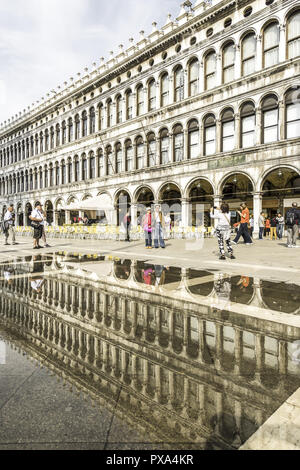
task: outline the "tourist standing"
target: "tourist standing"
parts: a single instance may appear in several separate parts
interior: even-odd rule
[[[158,205],[155,209],[154,220],[154,226],[155,230],[154,235],[154,244],[156,249],[158,249],[160,244],[160,247],[164,249],[165,247],[164,234],[165,222],[164,217]]]
[[[4,229],[5,239],[5,245],[9,245],[8,240],[10,234],[12,238],[12,244],[14,245],[18,244],[16,242],[14,224],[15,219],[14,212],[14,207],[12,203],[7,210],[4,216],[4,225],[5,231]]]
[[[277,234],[279,239],[282,239],[283,235],[285,220],[284,222],[284,218],[281,213],[278,213],[277,220],[278,224],[277,225]]]
[[[246,245],[250,245],[253,243],[249,234],[248,228],[249,220],[250,222],[249,210],[246,204],[242,203],[240,207],[242,212],[238,211],[237,211],[241,218],[241,220],[238,233],[234,240],[232,242],[233,244],[237,244],[241,236],[242,236]]]
[[[262,240],[263,240],[264,233],[265,227],[265,216],[264,212],[261,212],[258,223],[259,223],[259,239]]]
[[[226,243],[228,252],[230,255],[231,259],[235,259],[231,245],[230,239],[231,235],[231,214],[229,208],[229,204],[223,203],[220,209],[216,209],[216,212],[214,212],[214,208],[211,208],[211,219],[217,219],[216,235],[217,235],[220,253],[220,259],[225,261],[225,257],[224,240]]]
[[[273,240],[273,235],[276,241],[277,239],[277,217],[275,216],[273,216],[270,221],[270,240]]]
[[[34,230],[33,237],[34,242],[33,247],[34,249],[38,249],[43,248],[39,245],[39,241],[42,237],[43,229],[42,221],[43,223],[43,216],[41,204],[39,202],[35,204],[35,209],[34,209],[29,217],[32,222],[31,225],[32,226]]]
[[[125,241],[130,242],[129,230],[130,228],[131,221],[130,212],[128,211],[124,217],[123,219],[123,223],[126,233],[126,237]]]
[[[268,216],[265,222],[265,236],[268,237],[270,236],[270,219]]]
[[[292,209],[288,210],[286,215],[287,237],[287,247],[292,248],[296,248],[297,246],[296,245],[299,234],[300,218],[300,210],[298,207],[297,203],[293,203],[292,205]]]
[[[151,208],[147,208],[147,212],[143,219],[142,223],[145,235],[145,240],[146,248],[148,249],[152,249],[152,221]]]

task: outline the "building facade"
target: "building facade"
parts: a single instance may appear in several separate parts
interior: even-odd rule
[[[80,75],[35,108],[5,122],[0,128],[0,199],[1,213],[11,201],[17,209],[17,225],[29,225],[28,217],[36,201],[45,204],[49,221],[58,225],[69,223],[74,213],[67,206],[102,194],[114,207],[113,225],[119,224],[120,199],[127,198],[126,209],[130,207],[133,227],[138,223],[139,204],[165,203],[170,209],[171,217],[187,228],[197,224],[196,205],[201,204],[205,212],[204,224],[209,225],[209,209],[211,205],[219,205],[222,199],[228,202],[233,212],[245,200],[254,215],[256,233],[259,214],[263,210],[270,215],[278,211],[284,212],[295,201],[300,201],[300,2],[295,0],[221,0],[213,0],[210,4],[197,0],[192,9],[182,5],[178,18],[173,21],[170,15],[160,31],[153,22],[153,30],[147,38],[143,32],[135,44],[132,38],[127,51],[121,44],[118,52],[99,67]]]

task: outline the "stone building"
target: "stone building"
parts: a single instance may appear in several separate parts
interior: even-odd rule
[[[29,215],[36,201],[41,201],[46,207],[49,222],[57,224],[69,223],[72,216],[80,214],[70,210],[82,201],[99,196],[109,201],[114,209],[112,224],[120,224],[120,199],[126,198],[126,209],[131,208],[133,227],[137,224],[140,204],[164,203],[168,205],[172,219],[187,228],[197,224],[196,205],[201,203],[208,225],[210,204],[219,205],[222,199],[228,201],[233,212],[245,200],[255,217],[255,231],[258,232],[258,216],[262,209],[270,215],[279,210],[283,212],[300,197],[299,137],[300,133],[300,2],[295,0],[213,0],[209,2],[198,1],[192,6],[185,2],[175,20],[169,14],[165,25],[159,30],[155,22],[149,37],[142,31],[137,42],[131,39],[129,48],[120,45],[117,53],[91,70],[87,69],[35,107],[5,122],[0,128],[0,201],[2,213],[9,202],[15,203],[18,225],[27,225]]]

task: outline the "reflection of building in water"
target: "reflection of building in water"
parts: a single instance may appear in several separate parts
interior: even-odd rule
[[[51,365],[58,374],[102,400],[108,408],[118,402],[116,413],[156,440],[172,443],[199,443],[198,447],[225,448],[245,441],[283,402],[299,385],[298,365],[293,362],[289,354],[294,341],[300,338],[298,328],[213,308],[192,302],[198,296],[211,295],[214,288],[214,276],[207,272],[173,270],[166,271],[166,293],[175,286],[175,291],[181,288],[182,282],[191,281],[191,300],[182,300],[171,292],[172,298],[154,286],[143,286],[134,280],[137,272],[136,263],[126,261],[125,265],[130,277],[121,281],[114,275],[119,273],[119,263],[111,264],[111,276],[95,282],[88,273],[80,274],[75,271],[59,272],[49,269],[45,274],[43,292],[39,294],[32,290],[28,277],[17,275],[9,285],[5,283],[1,266],[1,282],[2,295],[0,299],[1,326],[26,342],[24,347],[30,350],[30,354]],[[231,296],[240,280],[240,276],[227,281],[232,283]],[[247,297],[248,303],[255,297],[253,280],[249,284],[253,295]],[[139,274],[142,283],[144,278]]]

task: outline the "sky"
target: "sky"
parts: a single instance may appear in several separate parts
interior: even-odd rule
[[[87,67],[91,70],[93,61],[99,66],[101,56],[108,60],[111,49],[118,54],[120,44],[124,44],[124,48],[129,47],[129,38],[133,37],[135,41],[139,40],[139,32],[144,29],[146,37],[151,32],[153,20],[157,22],[159,29],[165,24],[168,12],[172,14],[173,18],[179,15],[181,0],[0,0],[0,124],[39,100],[52,90],[70,79]]]

